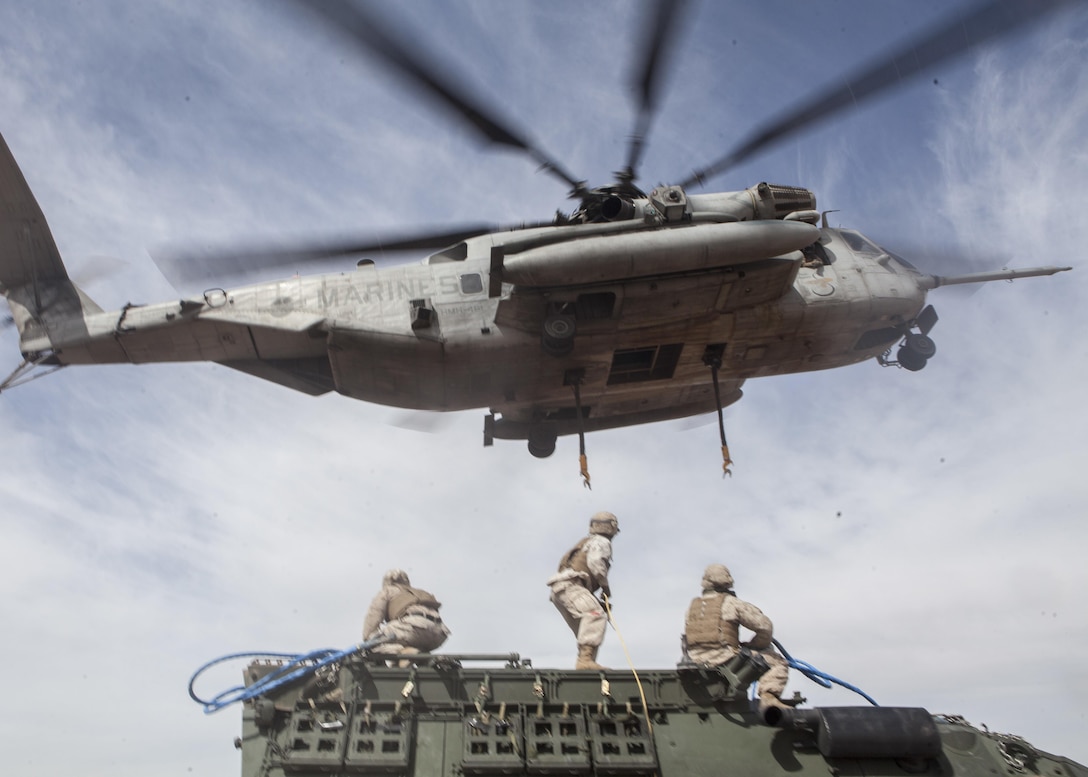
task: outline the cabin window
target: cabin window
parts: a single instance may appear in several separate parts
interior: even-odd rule
[[[683,343],[644,348],[618,350],[614,352],[607,384],[612,385],[645,381],[669,379],[673,376],[683,347]]]
[[[460,275],[460,282],[461,292],[466,295],[478,294],[483,291],[483,283],[481,275],[477,273],[468,273]]]
[[[575,313],[577,320],[582,321],[611,318],[614,310],[616,294],[612,292],[585,293],[578,296],[575,307]]]

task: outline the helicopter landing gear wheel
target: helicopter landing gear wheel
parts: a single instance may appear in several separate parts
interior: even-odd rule
[[[542,337],[542,346],[545,352],[554,356],[563,356],[569,353],[573,349],[576,326],[574,315],[554,314],[548,316],[544,321]]]
[[[537,458],[546,458],[552,455],[556,449],[557,435],[554,429],[542,424],[535,424],[530,427],[528,438],[528,449],[531,455]]]
[[[901,366],[910,371],[918,371],[924,368],[929,360],[936,352],[936,347],[934,341],[926,335],[918,333],[912,333],[907,335],[903,345],[898,350],[896,359]]]

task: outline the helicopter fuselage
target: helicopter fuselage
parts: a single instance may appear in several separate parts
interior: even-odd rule
[[[588,430],[626,425],[633,419],[673,418],[712,411],[717,405],[705,356],[716,349],[720,357],[721,405],[737,400],[745,379],[838,367],[878,356],[901,338],[925,303],[921,275],[855,232],[797,223],[818,238],[812,246],[775,256],[710,267],[684,267],[668,273],[591,281],[599,272],[591,256],[585,258],[584,282],[530,286],[505,281],[519,271],[515,252],[498,269],[491,260],[494,247],[548,241],[548,230],[589,231],[601,241],[615,241],[615,234],[645,235],[621,223],[549,228],[481,236],[417,264],[380,269],[366,262],[350,272],[287,279],[229,290],[212,288],[198,298],[85,315],[37,342],[24,340],[24,351],[51,351],[57,364],[213,361],[314,394],[332,391],[369,402],[406,408],[446,411],[488,407],[501,414],[497,437],[525,438],[528,424],[552,421],[565,433],[577,416],[570,383],[574,374],[580,382],[583,424]],[[546,319],[556,313],[570,318],[574,331],[566,353],[542,353]],[[692,236],[717,224],[655,229],[651,235],[666,244],[684,229]],[[555,244],[577,256],[579,240],[565,240]]]

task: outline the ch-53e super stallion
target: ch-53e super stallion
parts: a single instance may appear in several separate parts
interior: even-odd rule
[[[936,351],[929,334],[938,317],[925,295],[937,286],[1050,275],[1068,267],[1045,267],[943,276],[924,273],[855,230],[831,228],[808,188],[761,183],[739,191],[696,193],[692,189],[787,136],[893,87],[919,71],[1020,27],[1066,1],[989,2],[955,18],[760,128],[731,151],[679,183],[643,191],[634,185],[682,2],[649,4],[642,59],[633,74],[639,103],[626,163],[611,185],[590,188],[428,60],[351,3],[296,4],[457,116],[487,141],[517,149],[569,184],[577,209],[546,224],[504,228],[473,226],[380,240],[235,250],[174,266],[177,277],[197,277],[200,269],[226,276],[245,266],[296,266],[307,258],[360,257],[376,251],[434,251],[420,264],[379,267],[364,258],[349,272],[290,278],[235,288],[212,287],[197,296],[104,312],[70,280],[39,206],[6,144],[0,141],[0,283],[19,333],[23,363],[1,384],[0,391],[62,365],[212,361],[314,396],[330,392],[389,406],[436,411],[487,408],[483,439],[525,439],[533,456],[549,456],[561,435],[579,434],[584,458],[584,433],[718,411],[724,467],[730,464],[720,410],[738,400],[748,378],[834,368],[871,359],[917,372]]]

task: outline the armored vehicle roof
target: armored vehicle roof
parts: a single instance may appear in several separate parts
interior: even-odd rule
[[[776,709],[763,713],[746,695],[749,679],[730,670],[692,665],[674,669],[582,671],[534,668],[530,660],[511,654],[420,656],[412,666],[391,666],[367,656],[355,654],[308,677],[245,701],[240,747],[243,777],[344,774],[373,775],[685,775],[839,775],[1045,775],[1049,777],[1088,777],[1088,769],[1078,763],[1038,751],[1018,737],[981,731],[956,716],[933,715],[924,709],[868,706]],[[244,670],[247,687],[279,670],[278,662],[258,661]]]

